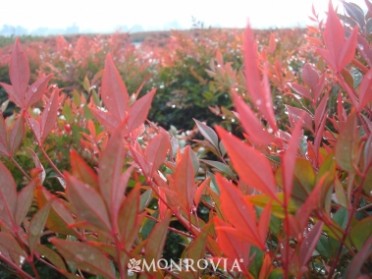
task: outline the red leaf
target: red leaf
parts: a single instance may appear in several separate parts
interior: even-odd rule
[[[300,121],[298,121],[292,133],[292,136],[288,144],[288,147],[282,159],[283,175],[283,180],[285,199],[288,202],[292,191],[293,185],[294,174],[296,158],[297,158],[297,151],[300,144],[301,137],[302,133],[301,126],[302,128],[302,116]]]
[[[102,198],[96,190],[86,184],[82,183],[74,177],[67,173],[65,173],[66,189],[66,193],[68,198],[75,210],[76,215],[81,219],[87,221],[91,224],[103,230],[108,231],[111,227],[108,214],[104,202]]]
[[[260,236],[260,231],[257,226],[256,221],[256,214],[253,205],[249,202],[245,200],[243,194],[231,183],[226,180],[219,174],[217,174],[216,177],[220,192],[221,208],[222,213],[225,219],[226,220],[246,237],[251,240],[253,244],[262,249],[264,248],[264,243]]]
[[[182,154],[178,154],[176,169],[173,175],[174,180],[172,181],[171,190],[174,190],[179,198],[179,205],[181,205],[186,212],[191,212],[194,208],[193,202],[196,189],[196,186],[194,180],[195,174],[191,154],[192,151],[188,145],[184,150]]]
[[[71,169],[72,175],[81,181],[91,186],[95,189],[97,190],[99,189],[98,176],[94,170],[86,163],[84,159],[83,160],[75,150],[71,149],[70,152],[70,159]]]
[[[200,202],[202,197],[202,195],[206,194],[208,188],[210,184],[211,179],[212,178],[208,177],[200,184],[195,193],[194,199],[194,203],[197,207]]]
[[[269,230],[270,221],[271,217],[271,212],[272,205],[270,201],[265,207],[261,213],[260,217],[259,218],[258,228],[260,237],[261,237],[261,241],[264,243],[266,242],[267,234]]]
[[[301,267],[305,267],[312,256],[319,239],[322,232],[323,224],[323,222],[319,221],[311,230],[311,231],[307,233],[301,245],[300,250]]]
[[[143,124],[146,119],[151,106],[152,101],[156,91],[157,90],[153,89],[144,96],[138,100],[130,107],[129,112],[129,116],[127,126],[127,131],[128,133],[132,131],[138,127],[142,124]]]
[[[271,166],[267,158],[255,149],[221,128],[217,127],[216,129],[231,159],[232,164],[238,173],[241,180],[245,183],[268,195],[274,199],[276,199],[276,184]]]
[[[105,202],[111,213],[116,216],[122,201],[126,187],[126,181],[122,181],[122,175],[123,167],[125,156],[125,151],[122,136],[120,129],[116,129],[118,130],[114,133],[113,133],[99,159],[99,166],[98,170],[99,178],[99,183],[100,191]]]
[[[168,214],[167,216],[158,223],[155,226],[151,232],[147,239],[145,250],[146,259],[149,261],[155,260],[159,260],[162,255],[163,251],[163,247],[168,234],[168,229],[171,218],[171,214]]]
[[[48,135],[56,124],[56,120],[58,112],[60,102],[59,101],[59,93],[58,89],[53,91],[52,95],[49,100],[48,100],[40,117],[36,119],[29,118],[29,123],[32,129],[39,144],[42,144]]]
[[[166,132],[162,129],[161,128],[159,134],[150,140],[147,147],[145,151],[145,156],[147,160],[148,167],[149,169],[147,173],[148,173],[149,177],[152,177],[154,171],[157,171],[160,166],[161,165],[165,162],[166,156],[171,146],[170,145],[170,141],[168,133]]]
[[[9,143],[9,150],[11,155],[14,155],[15,151],[18,149],[21,144],[23,140],[24,134],[25,132],[24,121],[23,117],[19,117],[16,121],[10,132]]]
[[[245,131],[248,135],[248,140],[252,142],[253,144],[258,145],[269,145],[273,140],[272,135],[267,132],[262,125],[248,105],[247,105],[239,95],[233,93],[233,97],[234,105],[239,115],[239,119]]]
[[[251,244],[248,242],[242,239],[241,234],[236,230],[230,227],[226,227],[224,223],[215,217],[214,221],[217,234],[216,240],[219,246],[227,258],[233,261],[237,259],[242,259],[244,265],[248,265],[250,260],[250,255],[249,255],[251,248]],[[244,270],[244,268],[241,269]]]
[[[11,153],[9,149],[8,136],[6,135],[8,135],[6,123],[3,117],[2,113],[0,113],[0,154],[2,154],[7,157],[11,157]]]
[[[360,278],[362,277],[358,277],[363,266],[363,265],[368,258],[370,258],[372,251],[372,237],[369,237],[369,238],[364,244],[362,248],[354,257],[350,263],[347,269],[346,274],[347,274],[346,278]],[[365,278],[368,278],[368,274],[367,277]]]
[[[22,189],[18,194],[17,201],[17,205],[15,215],[15,220],[18,225],[22,223],[24,219],[27,215],[32,204],[33,199],[34,195],[35,185],[35,181],[33,180],[24,187]]]
[[[8,258],[18,265],[22,265],[27,256],[26,252],[23,250],[17,241],[13,236],[13,235],[7,232],[1,230],[0,235],[0,254],[6,258]]]
[[[32,106],[40,100],[45,92],[47,91],[48,83],[52,77],[52,75],[46,75],[48,76],[43,76],[36,80],[28,89],[26,93],[26,103],[28,107]]]
[[[128,94],[127,89],[119,73],[114,64],[111,54],[108,54],[105,61],[105,67],[103,72],[101,93],[102,99],[108,111],[113,114],[115,118],[123,120],[128,106],[128,102],[129,98]]]
[[[19,39],[16,39],[15,45],[14,45],[11,57],[9,68],[9,74],[12,86],[14,90],[14,94],[18,96],[17,98],[20,102],[18,106],[22,108],[25,108],[26,95],[26,91],[28,86],[28,84],[30,77],[30,73],[29,62],[27,57],[21,46]]]
[[[370,69],[366,74],[364,77],[360,86],[359,92],[360,100],[360,106],[359,108],[360,110],[364,108],[367,104],[372,102],[372,69]]]
[[[126,248],[129,250],[132,244],[135,240],[138,235],[138,231],[140,227],[142,218],[139,214],[140,204],[140,189],[139,185],[136,185],[129,194],[123,201],[119,210],[118,219],[117,221],[121,239],[122,243],[124,243]]]
[[[5,166],[1,161],[0,164],[0,223],[3,223],[9,226],[12,230],[15,223],[14,218],[16,210],[17,199],[17,195],[16,184],[11,173]]]
[[[112,262],[110,261],[108,257],[104,254],[97,248],[81,242],[75,241],[63,240],[55,237],[48,240],[57,248],[57,249],[60,254],[66,259],[67,259],[76,265],[76,267],[80,269],[89,273],[98,274],[103,276],[106,278],[116,278],[115,273]]]

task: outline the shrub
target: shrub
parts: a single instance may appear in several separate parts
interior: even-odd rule
[[[287,83],[276,75],[265,50],[259,52],[253,32],[249,26],[245,32],[242,45],[243,61],[242,74],[223,63],[211,76],[224,74],[226,79],[214,80],[221,85],[229,78],[233,85],[230,93],[235,112],[224,111],[241,126],[238,137],[217,124],[213,128],[195,119],[196,126],[204,140],[197,140],[190,146],[183,139],[146,120],[156,91],[152,88],[145,94],[130,95],[111,54],[106,55],[99,94],[87,96],[74,92],[71,97],[64,96],[56,85],[49,85],[53,76],[40,74],[30,85],[31,73],[28,58],[19,41],[15,42],[9,62],[10,83],[0,83],[18,110],[9,118],[0,117],[0,153],[5,163],[0,163],[0,260],[3,278],[13,273],[22,278],[61,276],[69,278],[93,276],[107,278],[161,278],[168,276],[179,278],[219,277],[254,278],[366,278],[371,269],[371,223],[370,208],[372,178],[371,165],[372,140],[371,129],[371,75],[368,24],[372,10],[361,18],[361,8],[346,3],[347,15],[344,25],[330,3],[326,24],[319,22],[318,33],[310,27],[307,49],[314,57],[300,69],[300,76],[296,78],[297,71],[286,73]],[[286,95],[280,102],[286,109],[287,117],[276,111],[274,97],[280,92]],[[152,260],[163,265],[151,265]],[[222,62],[221,53],[215,58]]]

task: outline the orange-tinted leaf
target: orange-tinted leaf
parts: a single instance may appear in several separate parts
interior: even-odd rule
[[[16,213],[17,195],[16,184],[11,173],[1,161],[0,163],[0,222],[5,224],[9,226],[9,228],[13,228],[15,211]]]
[[[66,193],[69,200],[76,211],[77,216],[82,220],[88,221],[91,224],[103,230],[107,231],[111,227],[108,214],[104,202],[102,198],[96,190],[67,173],[65,173],[66,187]]]
[[[154,171],[157,171],[161,164],[165,163],[166,156],[171,146],[170,145],[170,141],[168,133],[162,129],[161,128],[159,134],[150,140],[147,147],[145,151],[145,157],[146,157],[149,169],[147,173],[151,177]]]
[[[272,206],[271,203],[268,203],[264,208],[259,218],[258,228],[259,230],[259,234],[261,238],[261,240],[264,244],[266,241],[267,235],[269,228],[271,216],[272,211],[271,210]]]
[[[97,190],[99,189],[98,182],[98,177],[96,173],[75,150],[71,149],[70,152],[70,157],[71,171],[73,176],[74,176],[81,181],[91,186],[95,189]]]
[[[102,86],[101,93],[102,99],[108,111],[113,114],[115,118],[120,119],[124,119],[126,110],[127,110],[129,97],[128,94],[127,89],[119,73],[114,64],[111,54],[108,54],[105,61],[105,65],[103,73],[102,82]]]
[[[261,123],[247,104],[243,100],[240,96],[234,93],[233,95],[233,99],[235,107],[239,115],[239,119],[244,129],[248,136],[249,141],[256,145],[269,145],[273,140],[272,135],[267,132],[264,128]]]
[[[241,180],[245,183],[268,195],[274,199],[276,199],[276,186],[272,169],[270,164],[267,158],[255,149],[221,128],[217,127],[216,129],[230,157],[232,164],[238,173]]]
[[[200,202],[202,197],[202,195],[206,194],[211,181],[211,178],[209,177],[207,177],[199,186],[196,190],[194,198],[194,203],[197,207]]]
[[[260,236],[260,231],[256,223],[256,214],[253,205],[249,201],[245,200],[242,194],[233,184],[229,182],[225,179],[219,174],[217,174],[216,177],[220,192],[221,208],[222,213],[225,219],[226,220],[239,231],[243,233],[247,238],[251,239],[252,243],[262,249],[264,248],[264,243]]]
[[[184,150],[183,154],[179,154],[179,159],[177,162],[176,169],[174,175],[174,181],[173,188],[179,198],[179,203],[187,212],[191,212],[194,208],[193,202],[196,189],[196,186],[194,180],[195,173],[194,170],[191,154],[192,151],[188,145]]]
[[[116,278],[114,269],[112,263],[106,255],[97,248],[81,242],[75,241],[63,240],[55,237],[48,240],[57,248],[57,249],[60,254],[66,259],[70,262],[73,262],[76,266],[78,268],[89,273],[97,275],[101,275],[107,278]]]

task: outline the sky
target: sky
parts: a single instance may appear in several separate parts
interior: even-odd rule
[[[307,26],[310,22],[308,19],[312,9],[312,4],[323,15],[328,5],[328,0],[213,0],[133,0],[129,1],[111,0],[96,1],[76,0],[61,0],[57,1],[49,0],[4,0],[0,6],[0,30],[4,25],[21,26],[30,31],[43,27],[54,29],[64,29],[70,26],[77,25],[80,31],[101,32],[128,31],[139,25],[145,30],[161,30],[178,27],[184,29],[191,28],[193,24],[193,18],[197,21],[203,22],[205,27],[245,27],[249,19],[253,28],[271,28]],[[355,3],[361,4],[364,8],[364,0],[349,0]],[[339,0],[333,0],[334,5],[343,8]],[[122,30],[125,25],[128,30]]]

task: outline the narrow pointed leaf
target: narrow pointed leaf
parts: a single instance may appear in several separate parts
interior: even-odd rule
[[[26,252],[22,249],[17,241],[13,236],[13,235],[7,232],[0,231],[0,254],[4,255],[4,257],[6,253],[9,254],[9,255],[13,262],[17,264],[18,265],[22,264],[27,256]]]
[[[273,141],[273,137],[265,130],[261,123],[247,104],[243,100],[241,97],[234,93],[233,98],[235,107],[239,115],[239,119],[244,129],[248,136],[249,141],[256,145],[269,145]]]
[[[85,243],[74,241],[64,240],[56,238],[51,238],[49,241],[56,247],[58,251],[67,261],[72,263],[76,265],[76,267],[84,271],[97,275],[101,275],[107,278],[116,278],[114,269],[112,263],[106,255],[98,249]]]
[[[235,228],[254,240],[254,244],[261,248],[265,247],[261,239],[259,230],[256,225],[256,216],[255,211],[253,207],[249,202],[245,200],[241,192],[229,182],[227,181],[218,174],[217,173],[216,178],[221,193],[220,197],[221,201],[221,209],[224,215],[225,219],[232,224]]]
[[[161,165],[165,162],[166,156],[171,147],[170,145],[170,141],[168,133],[166,133],[162,128],[159,133],[159,134],[149,141],[148,146],[145,151],[145,155],[149,164],[150,169],[148,174],[150,177],[152,176],[154,171],[157,171],[160,166]]]
[[[302,116],[300,121],[298,121],[293,131],[292,136],[288,144],[288,147],[283,157],[283,164],[282,162],[283,170],[283,181],[285,197],[288,203],[290,196],[292,192],[294,175],[295,168],[295,164],[297,157],[297,151],[300,144],[301,137],[302,133],[301,126],[302,128]]]
[[[79,218],[86,221],[95,226],[103,230],[108,231],[110,228],[110,223],[106,207],[102,198],[96,190],[86,184],[83,183],[74,177],[66,173],[65,178],[67,184],[66,189],[66,193],[68,198],[72,205],[76,209],[76,213]]]
[[[41,236],[44,231],[45,225],[49,214],[50,208],[50,203],[47,203],[43,208],[39,209],[39,210],[33,217],[30,223],[28,236],[29,234],[28,242],[29,240],[29,247],[31,251],[35,251],[34,250],[36,246],[39,242]]]
[[[14,154],[21,144],[23,140],[24,134],[25,132],[24,121],[23,117],[19,117],[16,121],[10,133],[9,144],[9,150],[12,155]]]
[[[51,80],[52,76],[51,74],[38,78],[29,88],[28,87],[26,99],[27,105],[29,107],[35,104],[41,100],[44,93],[46,93],[48,86],[48,82]]]
[[[10,157],[11,155],[11,154],[8,141],[8,135],[6,123],[4,119],[1,110],[0,112],[0,154],[2,154],[7,157]]]
[[[14,91],[14,93],[18,95],[18,97],[21,102],[20,104],[16,104],[23,108],[24,108],[25,102],[25,96],[28,84],[30,77],[30,73],[29,62],[27,57],[21,46],[19,39],[16,39],[15,45],[14,45],[11,57],[9,68],[9,74],[10,78]]]
[[[58,90],[55,90],[52,94],[51,98],[48,101],[44,109],[42,114],[40,123],[41,135],[41,143],[43,142],[54,127],[56,125],[58,109],[59,109],[59,94]]]
[[[124,193],[126,186],[120,183],[123,167],[125,156],[124,144],[122,139],[122,135],[120,129],[117,129],[112,135],[107,144],[105,150],[101,154],[99,161],[99,166],[98,170],[99,182],[100,191],[104,200],[106,204],[110,209],[112,213],[117,212],[120,206]]]
[[[111,54],[108,54],[105,61],[105,65],[103,73],[102,82],[102,86],[101,93],[102,99],[108,111],[109,111],[118,119],[123,119],[128,106],[128,102],[129,98],[128,94],[127,89],[119,73],[114,64]]]
[[[235,168],[239,176],[243,182],[270,196],[274,199],[276,199],[276,187],[273,172],[270,164],[267,158],[265,157],[259,152],[252,147],[246,144],[220,127],[216,127],[217,131],[223,142],[232,162],[233,167]]]
[[[214,130],[205,124],[195,119],[194,120],[200,132],[204,137],[206,139],[217,149],[218,149],[218,137]]]
[[[323,222],[319,221],[311,230],[311,231],[307,233],[306,237],[304,239],[300,249],[301,266],[306,266],[308,261],[309,261],[312,256],[319,239],[322,232],[323,224]]]
[[[129,112],[129,117],[127,125],[127,131],[128,133],[132,131],[137,128],[144,123],[146,119],[151,106],[152,101],[156,91],[157,90],[153,89],[144,96],[138,100],[130,107]]]
[[[30,209],[33,200],[35,187],[35,181],[33,180],[27,185],[19,192],[18,191],[17,204],[15,216],[15,220],[18,225],[20,225],[23,221]]]
[[[195,174],[191,156],[192,151],[188,145],[180,156],[179,160],[177,163],[176,169],[174,175],[174,184],[175,190],[180,199],[180,203],[187,212],[190,212],[194,207],[193,203],[194,195],[196,190],[196,186],[194,180]]]
[[[163,247],[165,243],[165,241],[167,237],[168,229],[171,218],[171,214],[168,214],[167,216],[158,223],[157,223],[148,237],[147,240],[145,247],[145,251],[146,257],[149,261],[155,260],[159,260],[161,258],[163,251]]]
[[[12,175],[2,162],[0,162],[0,220],[12,228],[14,220],[15,210],[16,212],[17,196],[16,184]]]
[[[87,184],[91,186],[95,189],[97,190],[99,189],[98,176],[96,172],[86,163],[84,159],[80,157],[80,156],[74,149],[70,150],[70,159],[71,169],[72,175],[78,179],[82,182]]]

